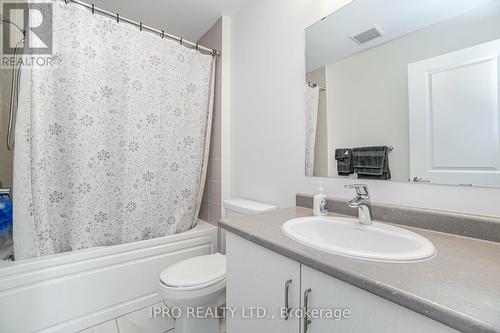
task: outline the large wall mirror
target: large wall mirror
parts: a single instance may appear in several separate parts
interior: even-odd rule
[[[404,182],[418,182],[473,186],[500,186],[500,113],[499,109],[500,39],[500,1],[470,0],[357,0],[306,29],[306,76],[305,80],[306,102],[306,176],[357,178]]]

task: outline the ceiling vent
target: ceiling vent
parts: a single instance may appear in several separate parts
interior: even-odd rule
[[[354,36],[349,36],[349,39],[350,38],[359,45],[361,45],[380,37],[382,37],[384,34],[381,29],[377,26],[375,25],[374,27],[368,30]]]

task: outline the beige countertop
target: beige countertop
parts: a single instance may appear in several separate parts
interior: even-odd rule
[[[242,237],[313,268],[410,309],[463,332],[477,333],[486,332],[500,332],[500,243],[486,241],[427,230],[401,226],[425,237],[433,243],[437,250],[436,256],[429,260],[412,263],[387,263],[362,260],[345,257],[311,248],[294,241],[282,233],[281,226],[286,220],[312,215],[311,208],[294,207],[261,214],[222,220],[221,227]]]

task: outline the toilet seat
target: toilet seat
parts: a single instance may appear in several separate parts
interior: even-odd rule
[[[168,300],[182,304],[208,304],[215,303],[219,305],[217,299],[221,296],[225,295],[226,277],[226,260],[225,256],[219,253],[195,257],[177,263],[167,268],[160,273],[159,286],[159,291],[162,296]]]
[[[205,288],[213,285],[225,280],[226,274],[226,260],[225,256],[219,253],[214,254],[194,257],[177,263],[163,270],[160,275],[160,282],[166,287],[178,290],[195,290]]]
[[[210,287],[215,285],[219,285],[221,281],[222,282],[222,286],[225,286],[225,276],[223,277],[217,281],[212,281],[204,284],[187,287],[182,287],[172,286],[167,284],[163,281],[160,278],[160,282],[165,288],[180,291],[178,292],[187,291],[194,291]]]
[[[201,303],[205,303],[206,299],[210,299],[212,295],[217,294],[225,290],[226,284],[225,278],[224,279],[216,283],[210,285],[197,288],[189,287],[191,288],[183,288],[167,286],[161,280],[159,288],[160,292],[167,300],[174,301],[188,300],[199,299],[204,299]]]

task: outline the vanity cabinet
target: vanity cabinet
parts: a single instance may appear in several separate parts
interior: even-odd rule
[[[449,327],[366,291],[351,285],[302,264],[301,269],[301,277],[302,293],[309,289],[307,308],[319,310],[326,309],[335,309],[335,317],[325,318],[312,318],[306,333],[340,332],[338,333],[369,332],[385,333],[392,332],[419,333],[445,333],[458,332]],[[345,314],[349,314],[348,318]]]
[[[458,331],[394,303],[285,257],[231,233],[227,233],[227,306],[239,309],[234,317],[227,316],[227,333],[267,332],[271,333],[324,333],[328,332],[351,333],[385,333],[394,332],[417,333],[449,333]],[[262,319],[255,316],[248,318],[241,317],[242,310],[251,307],[258,307],[267,309],[268,318]],[[288,306],[294,309],[287,320],[280,316],[280,309],[285,306],[285,285],[287,280],[292,280],[288,288]],[[300,309],[304,312],[307,308],[313,316],[306,318],[295,310]],[[310,320],[306,329],[305,320]]]
[[[230,312],[226,313],[226,333],[254,333],[258,332],[287,333],[298,332],[299,324],[299,318],[280,319],[281,308],[285,306],[288,299],[288,307],[295,308],[300,308],[300,264],[297,262],[266,249],[254,243],[245,240],[227,231],[226,236],[226,257],[227,261],[226,294],[227,306],[236,310],[233,317]],[[266,314],[262,313],[265,308]]]

